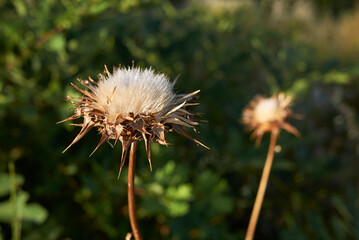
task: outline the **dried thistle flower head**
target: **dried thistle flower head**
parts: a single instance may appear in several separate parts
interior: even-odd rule
[[[99,74],[99,80],[97,83],[89,77],[89,80],[78,80],[85,88],[85,90],[73,84],[71,85],[84,95],[79,99],[68,98],[75,106],[75,114],[60,122],[81,118],[83,118],[83,123],[73,125],[82,127],[80,131],[73,141],[64,151],[64,152],[83,137],[91,128],[96,127],[101,135],[100,141],[90,156],[106,141],[114,138],[115,144],[119,139],[122,143],[121,169],[123,167],[128,148],[133,141],[144,140],[151,170],[150,142],[156,142],[163,145],[169,145],[165,138],[165,132],[174,130],[195,142],[207,148],[207,147],[192,137],[184,130],[183,126],[192,128],[196,131],[195,127],[199,123],[192,117],[196,114],[191,113],[185,109],[185,107],[199,104],[195,103],[188,103],[191,99],[195,97],[199,90],[188,94],[174,94],[173,89],[175,82],[171,83],[165,74],[156,74],[153,69],[127,68],[114,68],[114,72],[110,74],[105,65],[105,75]]]
[[[295,135],[299,135],[299,131],[287,122],[287,118],[291,116],[295,116],[295,114],[291,111],[290,106],[292,99],[290,96],[285,96],[284,93],[274,94],[271,98],[265,98],[261,96],[258,96],[253,100],[250,103],[243,111],[242,122],[247,125],[249,131],[254,130],[252,137],[256,138],[256,144],[259,144],[265,132],[279,132],[281,128]]]

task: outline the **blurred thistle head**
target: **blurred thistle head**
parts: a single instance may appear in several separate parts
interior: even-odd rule
[[[262,96],[256,96],[243,111],[242,121],[247,127],[249,131],[253,130],[252,137],[256,138],[256,144],[258,145],[261,141],[262,137],[265,132],[278,133],[283,129],[297,136],[299,135],[299,131],[294,127],[287,122],[287,118],[291,116],[298,116],[293,113],[290,107],[292,100],[291,96],[287,96],[283,93],[278,93],[269,98],[265,98]]]
[[[186,132],[183,127],[189,127],[196,131],[195,126],[198,125],[198,121],[192,117],[196,115],[184,109],[188,106],[198,105],[198,103],[187,103],[199,93],[199,90],[188,94],[174,94],[173,88],[176,81],[171,83],[166,75],[162,74],[157,74],[151,69],[142,69],[134,67],[130,68],[115,68],[112,74],[108,71],[106,65],[104,74],[99,74],[99,80],[97,83],[89,77],[89,80],[78,80],[86,88],[84,89],[72,84],[73,87],[83,94],[80,99],[68,98],[74,105],[75,113],[70,117],[60,122],[82,118],[84,123],[78,124],[71,124],[82,128],[79,133],[68,147],[64,151],[64,152],[83,137],[91,128],[96,127],[101,135],[100,141],[90,156],[106,141],[113,139],[115,144],[119,139],[122,143],[121,169],[123,167],[128,148],[133,141],[145,140],[144,141],[151,170],[150,142],[155,142],[165,146],[169,144],[165,139],[165,132],[174,130],[195,142],[207,148],[207,147],[195,139]]]

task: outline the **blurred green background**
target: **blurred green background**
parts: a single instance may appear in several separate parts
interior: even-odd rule
[[[191,134],[212,149],[207,150],[177,134],[169,133],[166,138],[174,145],[167,147],[152,143],[153,173],[149,170],[143,144],[140,144],[136,173],[136,190],[139,222],[145,239],[160,239],[183,240],[187,239],[224,240],[243,239],[249,219],[265,159],[269,137],[265,136],[260,147],[256,148],[239,121],[243,109],[256,94],[270,95],[282,91],[295,97],[294,111],[303,115],[305,119],[289,121],[303,134],[299,139],[283,131],[278,143],[283,150],[276,155],[256,233],[256,239],[344,239],[359,239],[359,118],[358,114],[359,92],[359,10],[357,0],[273,1],[234,1],[84,0],[80,1],[68,0],[0,0],[0,239],[11,239],[15,232],[21,232],[21,240],[49,239],[123,239],[130,230],[127,211],[126,166],[119,181],[117,175],[120,164],[121,146],[103,145],[92,157],[88,157],[100,138],[94,130],[64,154],[60,154],[79,131],[67,123],[56,126],[56,122],[71,115],[70,104],[65,101],[67,95],[73,96],[78,93],[69,85],[78,78],[96,77],[106,66],[130,65],[134,59],[136,66],[147,67],[151,66],[159,72],[164,72],[173,79],[181,73],[176,89],[177,93],[188,93],[201,88],[200,105],[191,109],[202,113],[204,121],[199,128],[200,133]]]

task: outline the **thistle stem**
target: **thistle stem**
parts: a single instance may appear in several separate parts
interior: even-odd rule
[[[254,236],[255,231],[258,218],[261,208],[265,193],[273,161],[275,149],[276,144],[279,133],[279,130],[275,130],[271,132],[271,134],[270,143],[267,156],[262,175],[257,194],[252,212],[246,234],[245,240],[252,240]]]
[[[131,147],[129,159],[128,178],[128,200],[129,216],[132,230],[135,240],[141,240],[143,239],[141,235],[138,223],[136,218],[135,207],[135,200],[134,187],[135,165],[136,155],[137,145],[137,141],[135,141],[131,143]]]

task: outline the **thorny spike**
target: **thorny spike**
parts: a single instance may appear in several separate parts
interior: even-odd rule
[[[108,70],[106,65],[104,65],[105,69],[104,72],[106,73],[107,77],[110,77],[110,74]]]
[[[81,123],[78,124],[72,123],[68,125],[72,126],[81,127],[84,125]]]
[[[174,80],[173,79],[172,86],[176,86],[174,85],[176,84],[178,80],[181,75],[181,74],[182,73],[178,74]]]
[[[77,119],[81,117],[82,116],[77,116],[79,115],[75,113],[75,114],[66,119],[60,121],[55,124],[57,124],[62,123],[66,121]]]
[[[196,106],[201,104],[199,103],[187,103],[182,107],[191,106]]]
[[[177,118],[170,118],[166,120],[165,123],[170,123],[184,126],[188,127],[192,127],[192,128],[194,127],[190,125],[185,122],[182,121]]]
[[[89,156],[91,157],[98,148],[107,140],[109,136],[108,136],[106,132],[105,131],[102,135],[102,136],[98,144],[91,154]]]
[[[74,84],[72,82],[71,84],[72,86],[79,91],[85,95],[91,98],[93,98],[93,97],[92,93],[89,92],[80,88]]]
[[[125,139],[122,143],[122,153],[121,158],[120,169],[118,175],[118,180],[121,174],[122,170],[122,169],[124,165],[125,160],[127,153],[128,147],[129,147],[131,143],[130,141],[125,141]]]
[[[81,139],[94,125],[94,123],[92,122],[88,122],[87,124],[83,126],[79,133],[72,142],[62,153],[66,152],[70,147]]]
[[[150,139],[147,139],[146,135],[147,134],[143,133],[142,134],[145,144],[146,152],[147,152],[147,156],[149,163],[151,173],[152,171],[151,155],[150,150]]]
[[[176,100],[177,104],[179,102],[181,102],[187,99],[188,100],[189,100],[194,97],[194,96],[200,92],[200,90],[196,90],[198,91],[195,91],[191,93],[187,94],[180,98],[181,99]]]
[[[195,125],[193,126],[199,125],[199,123],[183,117],[179,115],[176,115],[176,119],[177,117],[178,119],[191,125]]]
[[[91,83],[96,84],[98,83],[96,82],[95,82],[90,76],[88,77]]]
[[[115,71],[120,69],[121,68],[121,64],[119,64],[117,69],[116,66],[113,66],[113,72],[115,72]]]
[[[207,149],[211,149],[205,145],[194,138],[184,130],[182,126],[177,126],[175,125],[173,126],[176,131],[189,139],[195,142],[203,147]]]
[[[178,109],[177,112],[190,116],[194,115],[196,114],[191,113],[188,111],[182,108],[183,109]]]
[[[180,104],[174,108],[164,115],[164,117],[166,117],[170,115],[172,113],[173,113],[182,107],[183,107],[184,104],[186,104],[186,102],[184,102]]]
[[[284,123],[281,124],[281,127],[291,133],[298,137],[299,135],[300,137],[300,132],[294,127],[289,124],[284,122]]]
[[[86,80],[80,80],[79,78],[79,82],[84,86],[87,88],[88,88],[92,91],[94,92],[95,91],[95,87],[90,83],[92,81]]]

